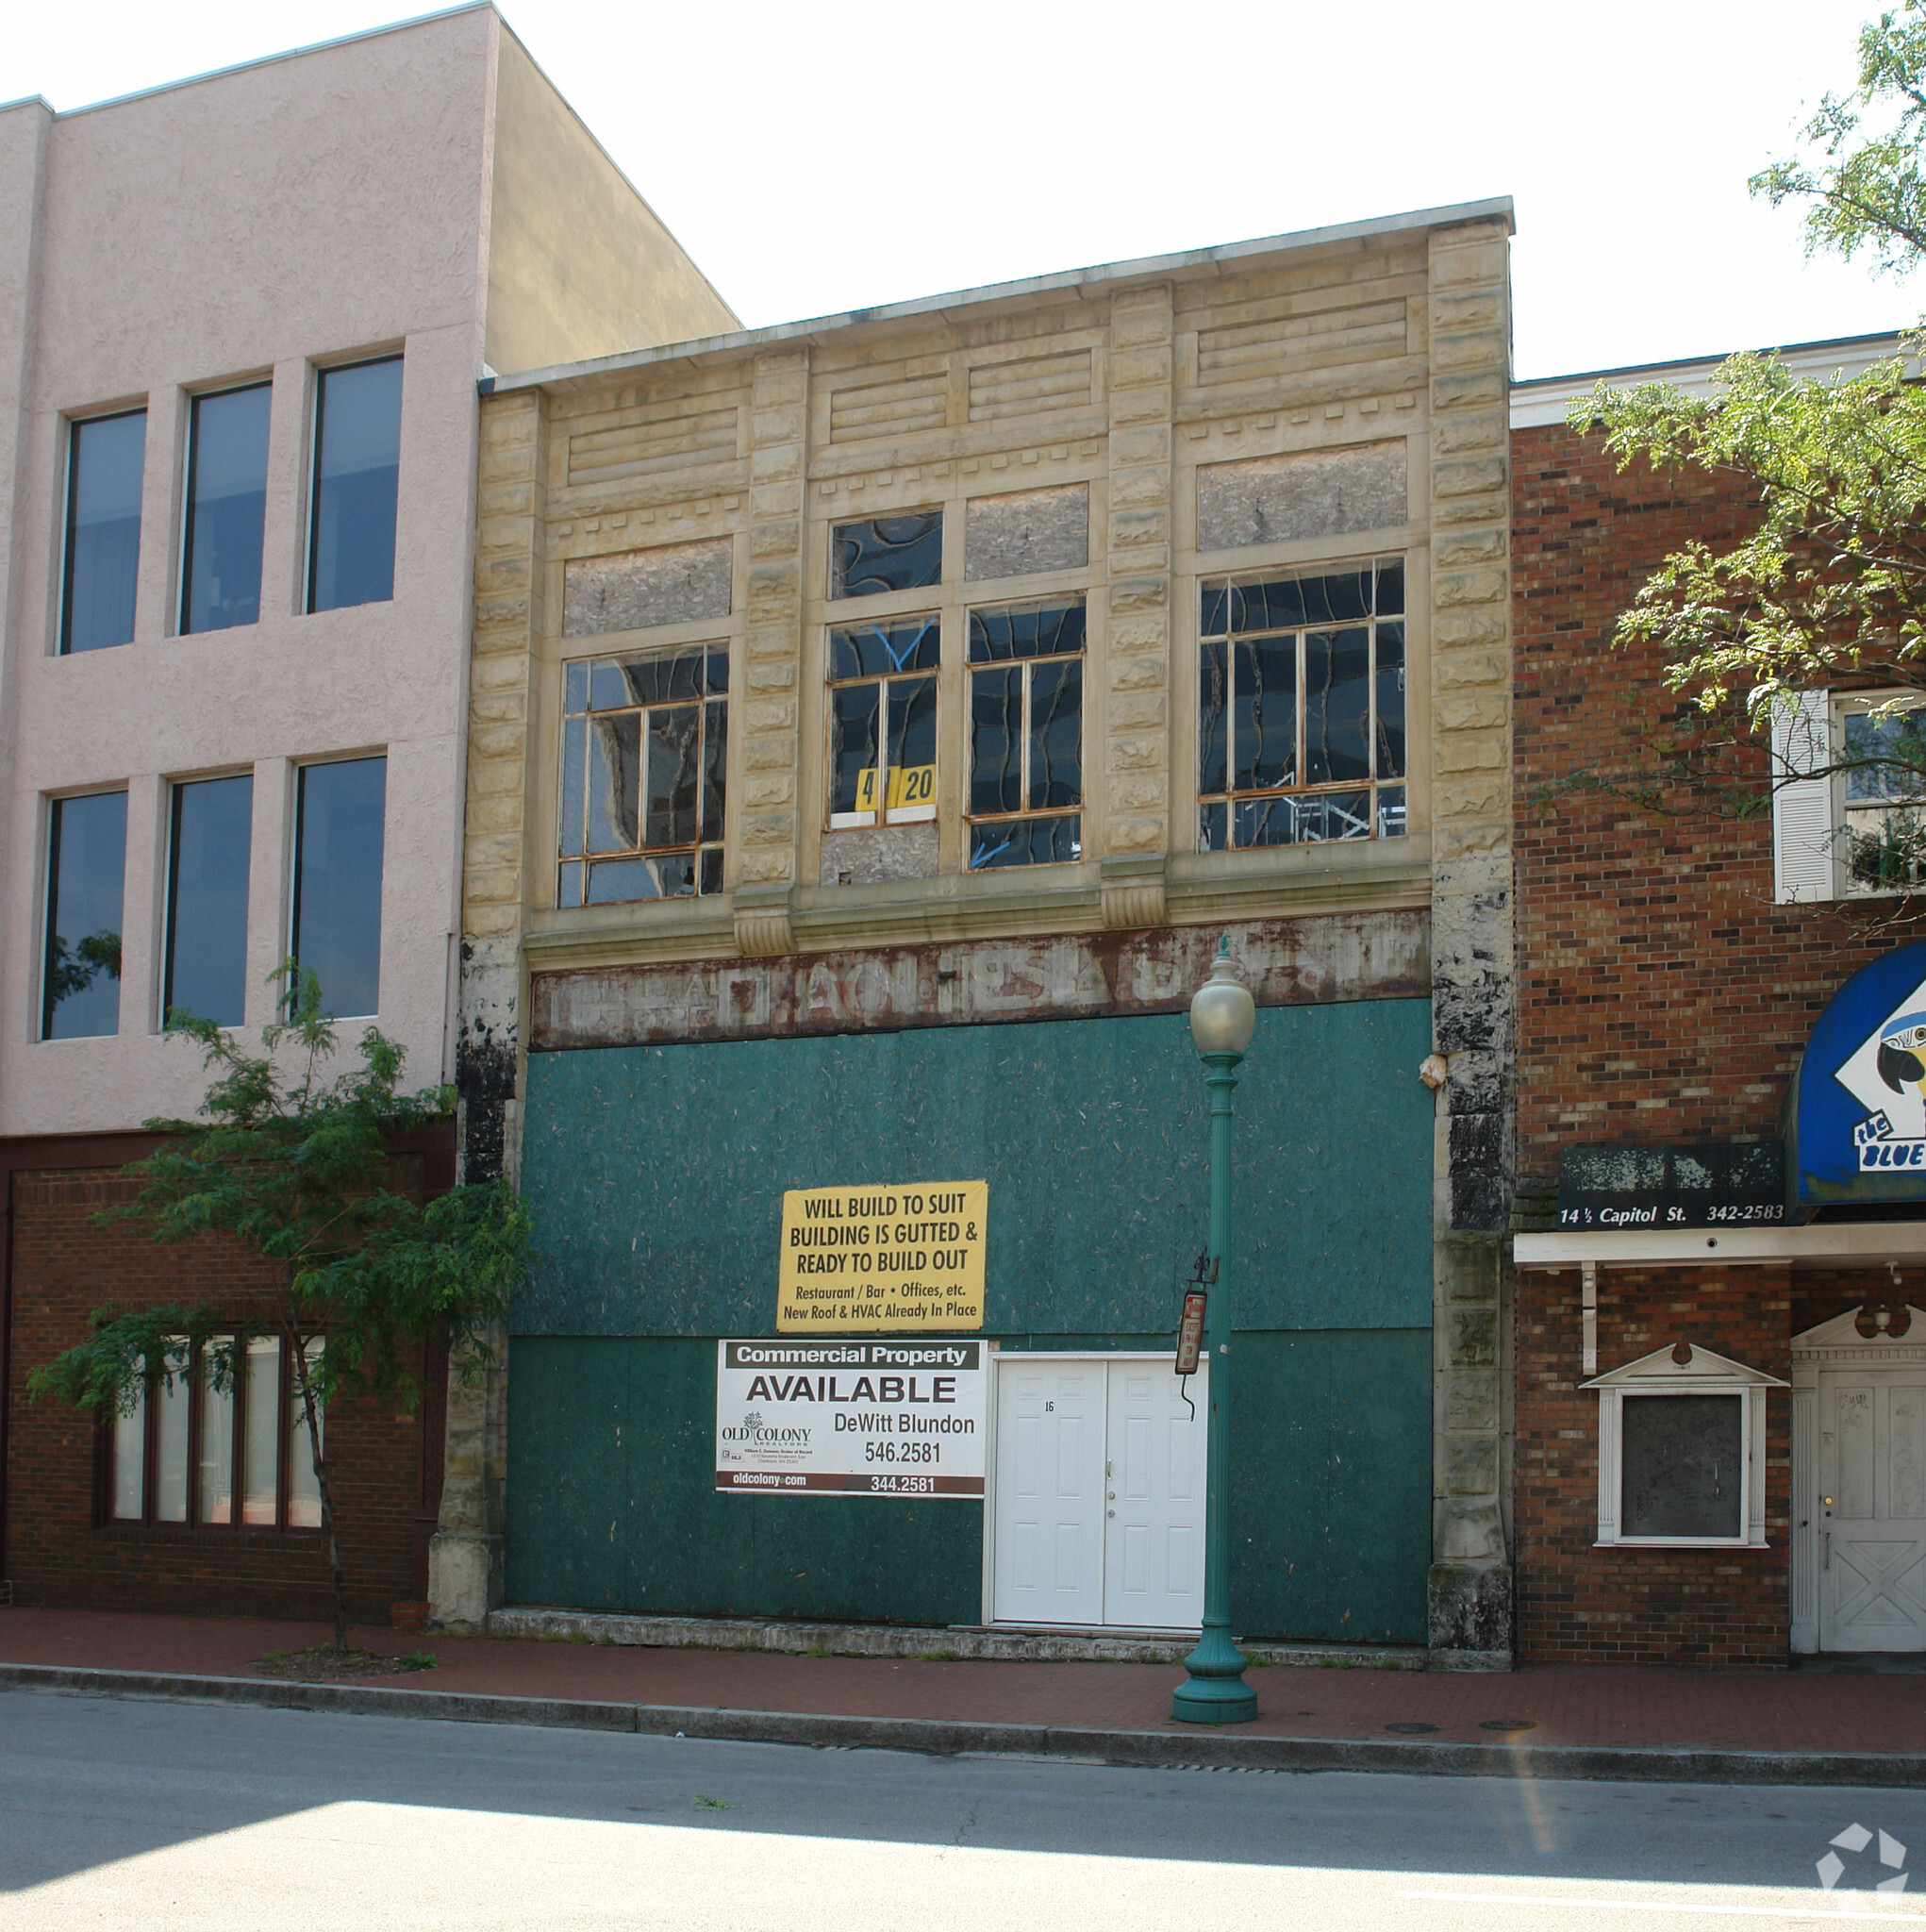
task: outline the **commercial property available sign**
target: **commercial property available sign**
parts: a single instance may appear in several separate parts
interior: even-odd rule
[[[776,1325],[784,1333],[979,1331],[983,1325],[988,1183],[980,1180],[796,1190],[784,1192]]]
[[[981,1341],[910,1338],[805,1343],[784,1339],[719,1341],[716,1414],[716,1489],[739,1493],[908,1495],[981,1498],[985,1492],[988,1405],[985,1346]]]

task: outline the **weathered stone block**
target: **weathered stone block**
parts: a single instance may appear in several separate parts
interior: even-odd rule
[[[1486,458],[1454,460],[1434,463],[1432,477],[1433,495],[1436,498],[1453,498],[1501,490],[1505,486],[1508,473],[1507,464],[1503,456]]]
[[[563,636],[589,636],[724,617],[730,613],[733,578],[733,541],[725,537],[704,541],[668,545],[567,562],[564,573]]]
[[[1206,551],[1400,527],[1409,520],[1406,440],[1399,438],[1371,443],[1206,465],[1197,472],[1198,548]]]
[[[971,499],[966,514],[965,578],[976,581],[1051,571],[1084,568],[1089,562],[1089,494],[1087,483]]]
[[[1163,852],[1167,841],[1165,821],[1160,817],[1112,817],[1109,826],[1105,848],[1113,854],[1152,853]]]

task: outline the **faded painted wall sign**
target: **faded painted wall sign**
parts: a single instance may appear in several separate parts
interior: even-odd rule
[[[718,1343],[716,1422],[716,1489],[736,1493],[917,1495],[980,1498],[985,1492],[988,1397],[984,1343],[912,1338],[813,1344],[781,1340],[724,1341]]]
[[[972,1330],[983,1327],[988,1182],[981,1180],[787,1191],[783,1198],[776,1326],[783,1333],[916,1332]]]
[[[1261,1007],[1431,996],[1427,912],[1408,909],[1125,933],[1102,932],[823,952],[764,959],[731,958],[536,973],[531,1046],[536,1051],[888,1030],[1183,1010],[1204,977],[1222,933]]]

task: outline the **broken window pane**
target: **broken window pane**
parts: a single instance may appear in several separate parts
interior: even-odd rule
[[[1076,862],[1081,858],[1080,815],[1071,814],[1038,819],[1001,820],[971,824],[969,868],[973,871],[1018,865]]]
[[[1401,621],[1375,622],[1374,598],[1403,606],[1403,565],[1394,559],[1339,572],[1280,574],[1246,582],[1222,581],[1202,586],[1199,657],[1199,840],[1203,851],[1294,844],[1354,838],[1402,836],[1406,827],[1403,785],[1375,797],[1372,786],[1405,776],[1404,634]]]
[[[1625,1395],[1621,1405],[1621,1537],[1735,1538],[1742,1536],[1743,1444],[1742,1396],[1735,1394]]]
[[[841,599],[925,587],[941,581],[942,521],[940,510],[917,514],[883,517],[834,526],[832,541],[831,598]]]
[[[940,620],[933,614],[896,622],[834,630],[829,635],[828,669],[830,677],[829,816],[831,827],[930,819],[935,816],[937,741],[935,675],[940,657]]]
[[[1078,653],[1085,647],[1086,608],[1082,596],[1070,601],[972,610],[970,615],[968,658],[971,664]]]
[[[639,843],[639,800],[640,767],[640,713],[631,712],[598,716],[592,719],[588,792],[588,850],[595,854],[630,849]]]
[[[830,633],[828,675],[832,682],[855,677],[886,675],[897,673],[937,669],[939,661],[939,621],[933,614],[889,625],[872,625],[834,630]]]

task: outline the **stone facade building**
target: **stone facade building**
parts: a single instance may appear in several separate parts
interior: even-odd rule
[[[1205,1134],[1198,1071],[1179,1017],[1222,934],[1261,1007],[1240,1089],[1236,1603],[1249,1636],[1429,1644],[1439,1662],[1487,1666],[1510,1656],[1505,1307],[1512,1026],[1507,203],[1492,202],[1111,267],[535,371],[493,383],[482,403],[457,1063],[466,1173],[513,1172],[536,1211],[540,1261],[514,1316],[505,1378],[451,1401],[451,1475],[437,1548],[436,1615],[472,1624],[503,1600],[610,1610],[1107,1628],[1195,1626],[1196,1435],[1168,1362],[1179,1295],[1204,1237]],[[984,1292],[968,1329],[993,1365],[988,1474],[964,1490],[791,1496],[719,1491],[720,1342],[774,1341],[785,1195],[988,1183]],[[1171,1448],[1106,1517],[1100,1493],[1139,1424]]]
[[[0,1574],[21,1601],[293,1611],[326,1601],[310,1477],[281,1423],[290,1366],[262,1337],[237,1403],[200,1382],[158,1394],[119,1428],[25,1402],[27,1374],[83,1334],[91,1308],[157,1296],[220,1300],[241,1327],[259,1321],[261,1277],[218,1253],[160,1254],[93,1227],[148,1117],[191,1115],[207,1083],[195,1051],[161,1034],[171,1006],[223,1022],[252,1046],[274,1008],[269,974],[291,953],[316,969],[350,1040],[370,1020],[405,1049],[413,1082],[431,1086],[451,1071],[479,381],[484,375],[729,327],[735,319],[487,5],[70,112],[29,99],[0,108]],[[423,1593],[443,1440],[435,1397],[414,1421],[345,1409],[329,1424],[365,1615]],[[452,1129],[398,1155],[420,1188],[453,1179]]]

